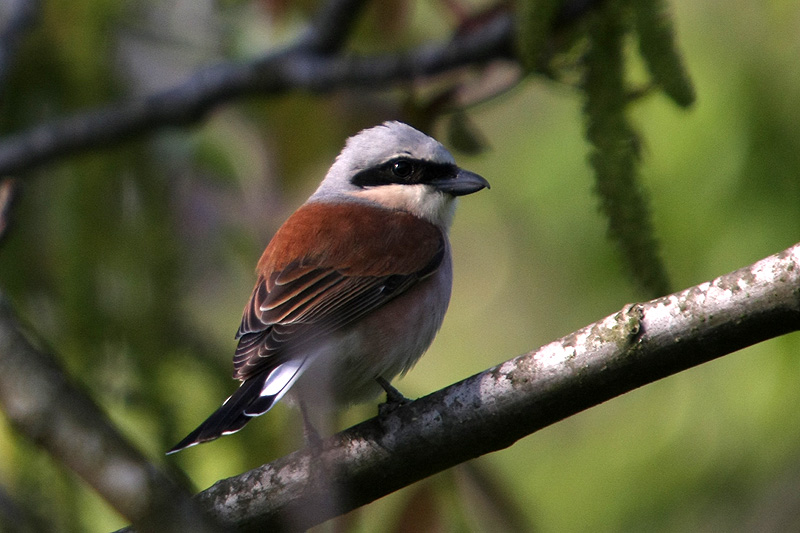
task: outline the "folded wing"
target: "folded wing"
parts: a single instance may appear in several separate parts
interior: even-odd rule
[[[439,228],[407,213],[376,207],[361,206],[356,217],[347,206],[320,202],[307,204],[292,215],[277,233],[263,254],[258,267],[259,277],[245,310],[237,336],[239,342],[234,355],[234,377],[243,381],[239,389],[214,413],[193,432],[171,449],[169,453],[237,431],[253,417],[265,413],[286,393],[313,361],[310,357],[310,347],[402,294],[438,269],[444,256],[446,244],[445,236]]]

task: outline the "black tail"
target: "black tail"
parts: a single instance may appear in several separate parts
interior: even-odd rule
[[[244,381],[241,385],[225,402],[222,406],[209,416],[203,423],[167,452],[168,455],[197,444],[213,440],[223,435],[231,434],[243,428],[255,415],[245,413],[252,412],[251,408],[255,403],[259,408],[259,414],[266,412],[275,402],[276,396],[260,396],[263,387],[269,373],[265,372]]]

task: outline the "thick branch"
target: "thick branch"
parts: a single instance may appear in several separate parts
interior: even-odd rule
[[[512,25],[510,14],[499,14],[475,31],[459,35],[449,42],[422,46],[407,53],[365,57],[330,55],[330,49],[342,41],[342,35],[334,32],[315,38],[305,36],[289,47],[244,64],[222,64],[202,70],[180,85],[142,100],[115,105],[82,113],[56,122],[43,124],[6,138],[0,144],[0,176],[19,173],[64,155],[116,144],[156,128],[185,125],[200,120],[204,114],[217,105],[248,94],[271,95],[300,90],[323,92],[346,87],[383,88],[412,78],[440,73],[470,64],[481,64],[491,59],[510,56]],[[343,6],[359,3],[351,0],[337,3]]]
[[[121,514],[133,522],[141,531],[192,531],[205,532],[220,531],[191,497],[143,457],[116,429],[94,402],[67,379],[57,363],[47,354],[35,348],[19,329],[16,318],[4,297],[0,294],[0,404],[11,422],[19,431],[42,447],[85,480]]]
[[[559,340],[402,407],[385,416],[366,421],[326,440],[318,450],[304,449],[236,477],[220,481],[199,495],[199,499],[223,521],[245,530],[262,531],[277,527],[300,530],[365,504],[416,481],[470,459],[506,447],[525,436],[555,422],[641,386],[769,338],[800,329],[800,244],[742,269],[678,293],[641,304],[627,305],[619,312]]]

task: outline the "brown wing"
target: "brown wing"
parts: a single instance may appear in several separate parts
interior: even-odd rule
[[[307,204],[294,213],[279,230],[264,252],[258,266],[259,277],[245,310],[237,336],[239,343],[234,356],[234,377],[243,380],[276,367],[305,344],[345,326],[384,304],[436,271],[445,255],[445,234],[437,227],[408,213],[363,205],[354,210],[351,205],[320,203]]]

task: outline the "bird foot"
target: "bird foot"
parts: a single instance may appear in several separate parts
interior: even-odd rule
[[[386,380],[379,376],[376,380],[386,393],[386,402],[379,404],[378,409],[379,416],[385,416],[402,406],[412,402],[412,400],[406,397]]]
[[[300,401],[300,408],[303,419],[303,434],[306,445],[313,449],[317,449],[321,448],[323,440],[319,433],[312,424],[307,412],[304,401]]]

